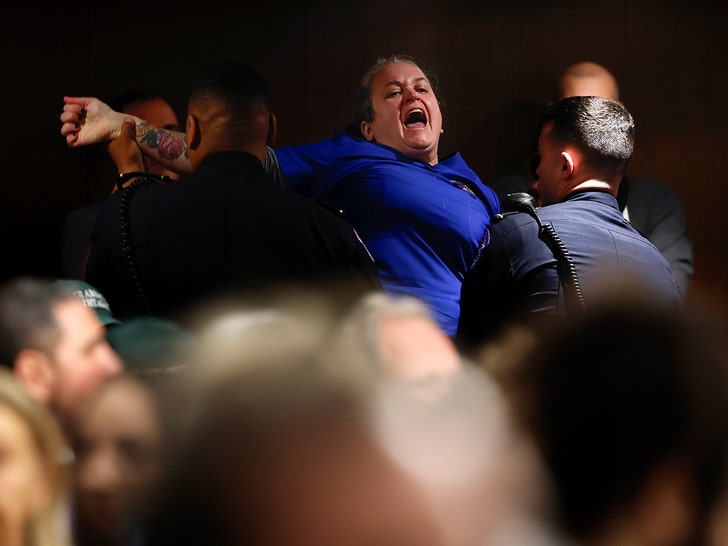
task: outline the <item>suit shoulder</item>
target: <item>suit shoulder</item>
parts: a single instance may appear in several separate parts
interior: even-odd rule
[[[653,180],[628,177],[629,193],[628,202],[631,202],[635,198],[645,198],[657,196],[669,196],[677,199],[677,193],[668,185],[658,181]]]

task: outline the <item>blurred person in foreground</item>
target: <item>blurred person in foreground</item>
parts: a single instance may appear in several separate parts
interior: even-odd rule
[[[0,368],[0,543],[4,546],[70,546],[67,469],[68,455],[62,435],[53,417],[47,409],[29,396],[20,386],[9,371]]]
[[[154,384],[168,378],[159,376],[149,377],[126,373],[107,379],[87,399],[76,415],[74,429],[73,446],[76,458],[74,473],[73,496],[74,501],[73,530],[76,546],[123,546],[143,543],[143,530],[141,525],[156,488],[162,462],[162,433],[158,405],[158,389],[163,386]]]
[[[381,293],[374,293],[363,296],[341,322],[339,330],[333,334],[333,349],[349,368],[345,373],[358,369],[364,377],[376,382],[386,378],[400,380],[425,401],[435,402],[448,395],[452,381],[456,380],[462,369],[461,358],[452,340],[439,327],[423,302],[408,296],[391,296]],[[342,362],[338,358],[334,363],[335,370],[342,368]]]
[[[372,380],[328,350],[337,322],[317,298],[314,303],[305,295],[285,298],[286,304],[225,309],[204,320],[188,367],[176,376],[180,381],[177,397],[186,401],[164,409],[163,414],[172,414],[176,452],[165,469],[160,500],[148,523],[149,545],[203,543],[218,546],[259,544],[278,545],[434,545],[483,546],[519,504],[511,490],[513,476],[524,468],[513,468],[515,445],[505,408],[495,386],[477,371],[452,387],[454,392],[435,403],[425,403],[400,381]],[[334,374],[330,359],[341,364]]]
[[[33,398],[50,407],[66,433],[70,432],[73,412],[103,379],[122,370],[122,361],[106,341],[106,331],[93,309],[85,305],[68,285],[35,278],[17,278],[0,287],[0,364],[12,369],[19,382]]]
[[[728,494],[728,426],[722,416],[728,413],[728,352],[725,320],[683,308],[677,310],[637,292],[606,297],[587,312],[556,322],[543,322],[535,332],[515,334],[494,353],[485,351],[482,362],[489,369],[497,368],[523,424],[531,431],[550,477],[557,512],[556,522],[575,543],[587,546],[637,545],[650,546],[725,545],[725,523]],[[513,356],[510,367],[502,362]],[[510,343],[511,353],[502,349]]]

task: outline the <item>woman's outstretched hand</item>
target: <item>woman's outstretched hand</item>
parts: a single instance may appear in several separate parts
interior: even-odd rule
[[[60,119],[63,123],[60,133],[65,137],[69,147],[77,147],[113,139],[119,137],[123,122],[130,116],[113,111],[107,104],[94,97],[64,97],[64,107]]]

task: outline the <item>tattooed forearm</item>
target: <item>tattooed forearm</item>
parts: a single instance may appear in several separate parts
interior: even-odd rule
[[[175,160],[182,156],[186,159],[188,159],[186,143],[184,134],[156,128],[146,123],[141,123],[136,126],[136,137],[137,141],[141,146],[151,150],[156,149],[159,156],[164,159],[171,160]]]

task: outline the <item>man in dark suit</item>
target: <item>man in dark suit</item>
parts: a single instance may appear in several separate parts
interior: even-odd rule
[[[671,266],[675,280],[683,295],[687,296],[694,271],[693,244],[687,230],[684,209],[679,197],[669,186],[656,181],[636,178],[625,175],[620,188],[620,204],[624,203],[622,210],[623,214],[635,228],[655,245]]]
[[[255,72],[237,63],[220,63],[203,72],[190,94],[186,126],[187,148],[170,152],[188,154],[194,172],[180,181],[158,185],[136,172],[142,170],[142,157],[134,138],[134,122],[126,121],[120,138],[110,144],[109,151],[119,170],[121,190],[112,195],[96,223],[85,278],[105,294],[116,316],[123,318],[137,314],[174,316],[211,297],[232,290],[250,291],[280,283],[302,283],[355,278],[369,286],[376,285],[373,261],[349,224],[311,201],[291,193],[272,182],[262,169],[267,145],[275,134],[275,118],[269,108],[267,89]]]
[[[461,316],[458,335],[462,343],[477,343],[497,333],[500,328],[514,320],[548,314],[570,313],[595,301],[604,285],[615,284],[623,279],[642,285],[668,301],[681,302],[682,298],[672,276],[669,265],[656,248],[627,222],[620,212],[616,197],[625,167],[632,154],[634,138],[634,123],[628,111],[617,102],[599,97],[570,97],[556,102],[547,109],[538,143],[540,157],[536,171],[536,188],[544,205],[537,213],[531,208],[529,212],[506,215],[489,229],[490,240],[478,264],[465,279],[461,300]],[[554,230],[562,241],[556,241],[545,232]]]

